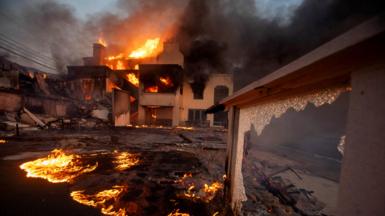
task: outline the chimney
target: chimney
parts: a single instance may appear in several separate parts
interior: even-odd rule
[[[101,44],[97,43],[94,43],[93,46],[93,56],[95,65],[103,65],[105,56],[106,56],[106,47]]]

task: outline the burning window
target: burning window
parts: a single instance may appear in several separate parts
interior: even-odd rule
[[[181,83],[182,69],[179,65],[141,65],[140,74],[140,82],[143,84],[144,92],[149,93],[175,93]]]

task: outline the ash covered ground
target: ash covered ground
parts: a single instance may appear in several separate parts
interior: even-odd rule
[[[150,128],[104,128],[89,130],[49,130],[24,132],[18,136],[2,138],[6,141],[0,145],[0,168],[1,202],[0,215],[101,215],[105,212],[112,212],[116,215],[169,215],[178,215],[178,213],[186,213],[190,215],[226,215],[227,213],[223,198],[223,181],[225,158],[225,131],[218,129],[197,129],[193,130]],[[69,155],[74,154],[78,155],[83,165],[89,164],[98,165],[95,169],[77,176],[70,181],[59,183],[52,183],[42,178],[26,177],[27,172],[19,167],[23,163],[46,157],[55,149],[59,149]],[[125,152],[135,155],[139,162],[125,169],[117,170],[113,160],[119,152]],[[98,204],[96,196],[108,190],[115,190],[116,196]],[[75,199],[73,195],[74,190],[83,196]]]

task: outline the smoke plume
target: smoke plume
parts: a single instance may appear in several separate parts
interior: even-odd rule
[[[65,65],[81,63],[81,57],[88,56],[91,51],[90,44],[96,41],[99,36],[107,40],[110,54],[129,51],[141,45],[148,38],[161,37],[162,41],[174,39],[179,42],[181,51],[185,57],[185,70],[190,80],[203,88],[211,73],[233,73],[235,80],[235,89],[239,88],[286,64],[366,19],[384,11],[384,4],[382,0],[363,1],[359,0],[301,0],[281,1],[240,0],[117,0],[118,12],[103,11],[92,15],[85,20],[81,20],[74,15],[74,8],[54,1],[41,0],[25,1],[23,5],[15,11],[15,19],[23,30],[27,43],[43,49],[51,56],[58,71],[65,72]],[[271,7],[260,6],[261,2],[272,5],[280,3],[284,6]],[[296,6],[287,2],[298,1]]]
[[[235,79],[235,88],[239,88],[295,59],[355,25],[385,10],[382,1],[378,0],[367,2],[356,0],[305,0],[294,12],[290,21],[281,22],[277,19],[264,19],[255,6],[255,0],[232,1],[208,0],[191,0],[182,16],[178,31],[178,37],[181,49],[185,56],[185,63],[188,74],[192,75],[194,80],[204,82],[207,78],[201,76],[214,72],[233,72]],[[209,43],[212,49],[201,49],[203,43]]]

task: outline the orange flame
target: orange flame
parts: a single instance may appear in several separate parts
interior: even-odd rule
[[[113,60],[117,60],[125,58],[124,57],[122,53],[119,54],[115,56],[109,56],[105,58],[105,60],[112,61]]]
[[[90,172],[96,169],[98,165],[98,162],[94,165],[84,165],[81,161],[81,156],[74,154],[65,154],[63,150],[59,149],[55,149],[46,157],[37,159],[33,161],[27,162],[20,165],[20,169],[27,171],[27,177],[38,178],[42,178],[54,183],[67,182],[71,182],[75,178],[84,173]]]
[[[121,196],[127,189],[127,187],[125,186],[121,186],[115,185],[110,189],[104,190],[92,195],[90,195],[84,194],[84,190],[75,191],[71,192],[71,196],[75,201],[80,203],[84,205],[91,206],[95,208],[100,208],[102,213],[102,214],[106,215],[125,216],[126,214],[126,209],[117,207],[116,204],[118,203]]]
[[[166,86],[168,87],[172,87],[173,85],[172,81],[171,80],[168,76],[164,77],[160,77],[160,82]]]
[[[209,202],[214,198],[218,190],[222,189],[223,188],[223,184],[219,182],[216,182],[216,181],[209,185],[210,184],[204,184],[203,187],[197,187],[195,183],[191,173],[185,173],[184,176],[177,180],[175,182],[185,187],[186,189],[182,195],[184,197],[190,199],[196,200],[198,199],[208,203]]]
[[[0,144],[5,144],[6,142],[6,140],[2,139],[0,139]]]
[[[153,93],[157,93],[158,91],[158,86],[151,86],[147,88],[146,91],[147,92]]]
[[[107,85],[107,92],[112,92],[114,88],[115,89],[122,90],[119,86],[110,80],[108,80]]]
[[[114,159],[113,164],[115,164],[115,169],[119,171],[123,171],[129,168],[138,164],[139,163],[139,159],[137,155],[126,152],[116,152],[115,161]]]
[[[159,36],[158,38],[150,39],[147,40],[143,46],[131,52],[128,56],[130,58],[137,59],[141,58],[150,57],[154,55],[156,50],[158,47],[160,40]]]
[[[116,69],[119,70],[124,70],[125,69],[124,65],[122,61],[118,60],[116,65]]]
[[[97,43],[103,45],[105,47],[107,47],[107,43],[106,42],[103,38],[99,37],[97,41]]]
[[[137,76],[133,73],[130,73],[126,75],[127,81],[128,81],[132,84],[137,87],[139,87],[139,80]]]

